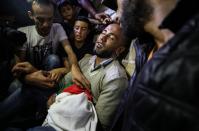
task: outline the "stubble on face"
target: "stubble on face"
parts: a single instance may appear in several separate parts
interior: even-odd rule
[[[98,37],[94,48],[94,55],[95,53],[98,57],[103,58],[109,58],[114,56],[116,48],[118,48],[120,45],[122,40],[121,29],[119,25],[117,24],[110,24],[112,25],[108,25],[102,32]]]

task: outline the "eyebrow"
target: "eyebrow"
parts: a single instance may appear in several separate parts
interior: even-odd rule
[[[117,35],[116,35],[113,33],[108,33],[108,35],[112,35],[113,36],[117,39],[118,39]],[[102,32],[107,32],[107,31],[106,29],[101,32],[104,33]]]

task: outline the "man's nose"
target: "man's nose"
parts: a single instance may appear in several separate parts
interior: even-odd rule
[[[76,33],[80,34],[82,31],[81,27],[80,29],[79,27],[77,30],[76,28]]]
[[[100,35],[102,36],[100,37],[103,42],[106,42],[107,38],[107,35],[106,34],[102,34],[104,35]]]

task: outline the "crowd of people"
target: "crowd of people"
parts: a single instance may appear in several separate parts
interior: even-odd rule
[[[5,39],[11,38],[12,45],[18,41],[20,46],[13,46],[13,53],[9,59],[5,61],[6,52],[1,51],[0,75],[1,83],[6,83],[1,87],[0,106],[0,130],[11,131],[62,131],[66,130],[73,131],[174,131],[178,130],[183,131],[199,131],[198,104],[197,103],[198,93],[199,68],[198,39],[199,5],[197,0],[111,0],[117,3],[117,10],[112,9],[102,4],[107,0],[32,0],[31,8],[28,12],[29,17],[34,23],[34,25],[18,28],[10,33],[1,26],[0,40],[6,43]],[[54,23],[55,11],[59,11],[60,23]],[[4,72],[7,72],[7,76],[3,77]]]

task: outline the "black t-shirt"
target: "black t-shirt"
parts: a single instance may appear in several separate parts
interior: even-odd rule
[[[81,48],[77,48],[74,43],[71,43],[71,46],[74,52],[75,53],[78,60],[78,61],[82,59],[83,58],[85,54],[93,54],[94,43],[92,42],[86,41],[88,42],[85,42],[83,46]]]

